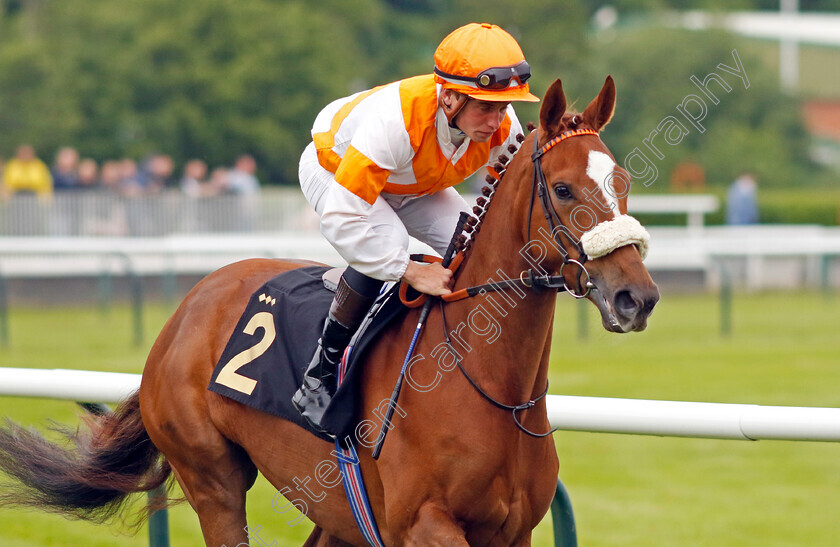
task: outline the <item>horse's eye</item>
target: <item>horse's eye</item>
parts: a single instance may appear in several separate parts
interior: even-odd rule
[[[554,187],[554,192],[557,198],[561,200],[569,200],[573,198],[573,194],[569,187],[564,184],[559,184]]]

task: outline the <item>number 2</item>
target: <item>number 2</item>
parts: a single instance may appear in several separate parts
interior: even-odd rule
[[[237,373],[238,369],[258,358],[270,347],[276,336],[273,315],[269,312],[259,312],[252,317],[243,330],[244,334],[253,335],[257,328],[263,327],[263,337],[253,346],[235,355],[220,371],[215,381],[237,391],[250,395],[256,386],[257,381]]]

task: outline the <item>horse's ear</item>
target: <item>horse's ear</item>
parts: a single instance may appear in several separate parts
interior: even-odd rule
[[[540,111],[540,124],[546,134],[549,138],[554,136],[560,132],[561,120],[566,110],[566,100],[560,79],[556,79],[546,93]]]
[[[582,115],[583,120],[589,124],[594,129],[600,131],[604,126],[608,124],[612,117],[614,112],[616,97],[615,85],[611,76],[607,76],[606,80],[599,94],[587,107]]]

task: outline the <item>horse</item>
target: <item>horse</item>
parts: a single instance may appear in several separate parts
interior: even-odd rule
[[[385,545],[530,546],[532,532],[549,509],[558,475],[558,459],[549,429],[545,400],[556,300],[562,289],[592,302],[599,310],[604,328],[612,332],[643,331],[660,293],[643,264],[640,242],[610,244],[601,256],[586,257],[580,242],[592,228],[626,216],[630,176],[618,166],[598,134],[614,115],[615,85],[608,76],[601,90],[582,113],[568,112],[562,84],[557,79],[545,94],[536,130],[521,138],[521,149],[495,166],[491,186],[479,200],[454,282],[453,297],[432,307],[407,374],[393,423],[382,424],[382,416],[420,312],[411,308],[403,320],[389,324],[361,362],[363,379],[359,406],[358,455],[372,510]],[[75,446],[69,454],[20,429],[0,433],[0,468],[22,480],[34,494],[7,494],[4,500],[39,505],[86,518],[106,518],[119,511],[129,494],[158,487],[173,475],[198,516],[205,543],[215,547],[248,544],[245,497],[259,472],[316,525],[305,546],[366,545],[341,489],[329,490],[340,482],[332,454],[334,446],[294,424],[208,391],[208,381],[251,295],[266,281],[279,274],[317,262],[250,258],[210,273],[192,289],[162,329],[148,356],[139,389],[109,415],[89,418],[90,434],[74,436]],[[372,439],[383,424],[389,431],[378,459],[372,458]],[[599,179],[606,174],[627,182],[623,192]],[[559,332],[569,335],[567,324],[561,322]]]

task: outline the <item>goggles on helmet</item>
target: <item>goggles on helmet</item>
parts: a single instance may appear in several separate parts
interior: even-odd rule
[[[519,85],[525,84],[531,76],[529,64],[525,60],[513,66],[487,68],[476,77],[459,76],[446,73],[435,67],[434,72],[443,79],[455,83],[470,83],[475,84],[478,88],[492,90],[500,90],[507,89],[510,85],[513,79],[517,80]]]

